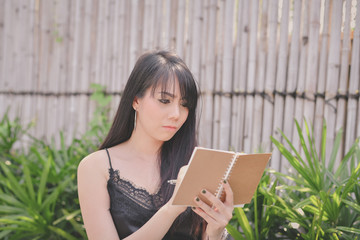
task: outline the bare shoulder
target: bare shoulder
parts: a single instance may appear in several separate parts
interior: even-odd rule
[[[109,163],[107,155],[105,150],[99,150],[90,154],[80,161],[78,168],[78,174],[86,174],[94,175],[92,174],[101,175],[105,175],[108,171],[109,167]]]

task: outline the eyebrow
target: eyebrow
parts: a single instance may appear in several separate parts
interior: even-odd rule
[[[175,98],[175,95],[171,93],[164,91],[160,91],[162,92],[158,92],[162,95],[166,95],[172,98]]]

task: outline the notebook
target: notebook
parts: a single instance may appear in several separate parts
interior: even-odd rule
[[[216,150],[207,148],[196,147],[193,152],[187,169],[185,174],[174,197],[172,205],[181,205],[194,206],[194,198],[197,196],[210,205],[208,201],[201,196],[202,189],[206,189],[215,195],[216,197],[221,198],[223,192],[222,185],[223,180],[228,180],[234,194],[234,205],[242,205],[250,202],[258,185],[272,153],[261,153],[251,154],[237,153],[229,151]]]

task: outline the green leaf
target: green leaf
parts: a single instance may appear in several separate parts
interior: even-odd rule
[[[338,154],[338,150],[340,146],[341,141],[343,133],[342,129],[341,129],[337,132],[334,143],[332,147],[332,151],[330,157],[328,169],[331,173],[333,170],[334,166],[336,158],[336,157]]]
[[[2,200],[9,205],[15,206],[18,207],[25,207],[25,205],[20,202],[15,198],[11,195],[10,194],[0,193],[0,200]]]
[[[356,202],[352,202],[344,199],[341,201],[348,205],[352,208],[358,212],[359,215],[360,213],[360,205],[355,203]]]
[[[20,160],[21,162],[23,167],[23,171],[25,179],[25,184],[27,188],[30,198],[32,201],[33,203],[35,200],[35,193],[33,184],[29,168],[28,167],[26,160],[23,155],[22,157],[21,155]]]
[[[23,208],[15,207],[4,205],[0,205],[0,213],[14,214],[23,213],[24,213],[24,209]]]
[[[239,207],[234,209],[234,212],[239,224],[241,227],[244,233],[246,239],[250,240],[255,239],[255,237],[249,222],[245,214],[243,209]]]
[[[356,234],[360,234],[360,229],[353,228],[349,227],[342,226],[338,226],[335,228],[341,231],[352,233]]]
[[[0,239],[7,239],[5,237],[11,233],[13,231],[9,230],[5,230],[5,231],[0,232]]]
[[[59,186],[57,186],[55,190],[53,190],[51,194],[47,196],[43,202],[43,203],[40,209],[42,211],[47,208],[52,204],[55,204],[57,200],[58,196],[63,190],[71,181],[72,180],[71,178],[67,178],[66,180],[62,182]]]
[[[38,193],[38,196],[37,201],[39,205],[41,205],[43,200],[43,196],[45,192],[46,184],[48,177],[52,160],[52,158],[49,154],[49,156],[41,176],[40,181]]]
[[[66,239],[69,240],[77,240],[77,238],[76,238],[70,234],[63,230],[59,228],[52,226],[48,226],[49,229],[53,232],[60,236],[61,236]]]
[[[297,128],[298,134],[302,148],[302,150],[303,150],[309,165],[309,166],[312,171],[310,172],[314,173],[314,170],[312,164],[311,159],[308,148],[307,147],[305,142],[304,137],[302,133],[302,130],[300,126],[297,121],[295,123]],[[307,123],[306,126],[307,128]]]
[[[74,220],[75,217],[81,214],[81,213],[80,209],[73,212],[74,213],[69,213],[67,210],[63,209],[62,210],[63,214],[65,215],[66,219],[67,220],[69,221],[76,231],[77,232],[81,235],[83,239],[86,239],[87,237],[85,230],[82,224],[80,224]]]
[[[0,165],[3,170],[5,174],[5,176],[3,176],[8,183],[9,190],[13,192],[22,202],[29,202],[29,199],[26,193],[22,187],[19,183],[15,176],[6,165],[2,162],[0,162]],[[1,174],[0,177],[1,179]],[[5,177],[6,175],[6,179]]]
[[[235,240],[246,240],[236,228],[230,224],[229,223],[226,227],[226,228],[229,233],[234,239]]]
[[[321,142],[321,158],[322,166],[326,166],[326,160],[325,162],[326,154],[326,141],[327,131],[327,127],[325,119],[324,118],[323,123],[322,135]]]

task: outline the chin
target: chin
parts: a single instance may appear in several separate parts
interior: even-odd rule
[[[160,140],[165,142],[170,140],[175,136],[173,135],[169,136],[165,136],[159,139]]]

